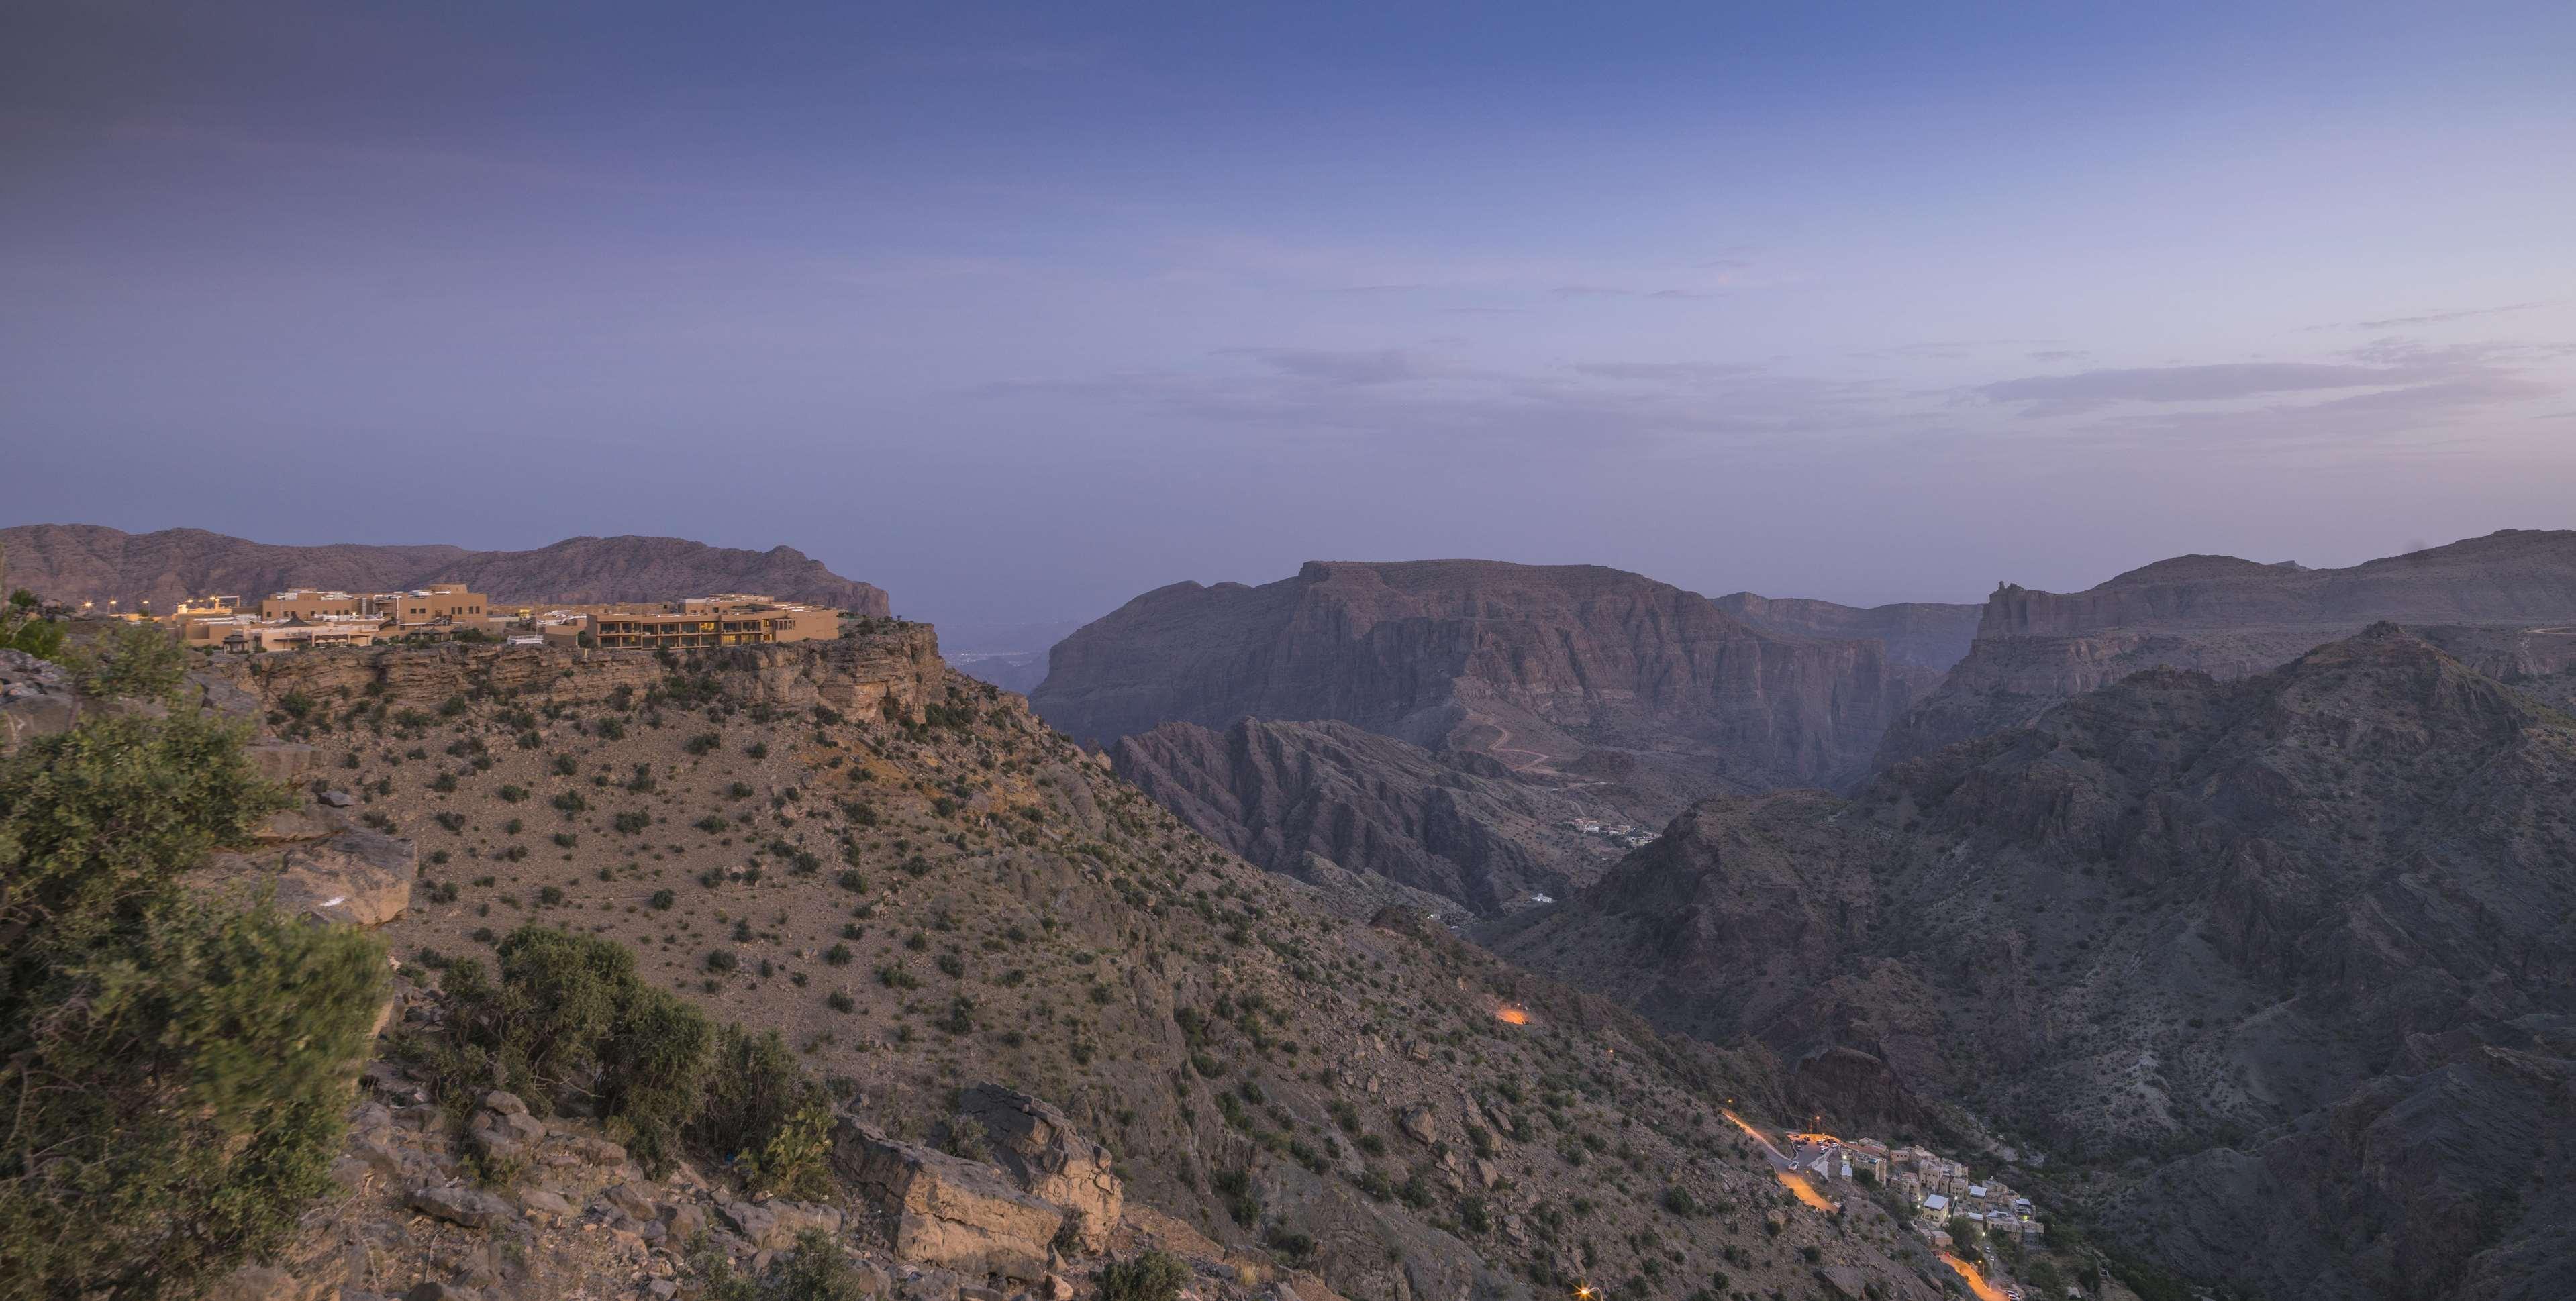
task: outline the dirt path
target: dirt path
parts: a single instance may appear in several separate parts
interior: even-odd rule
[[[1498,735],[1487,747],[1487,752],[1500,760],[1506,754],[1530,755],[1529,763],[1514,764],[1508,759],[1501,760],[1516,773],[1536,773],[1558,776],[1564,775],[1548,764],[1548,757],[1544,752],[1508,747],[1512,733],[1492,719],[1470,713],[1467,717],[1467,722],[1492,727]]]

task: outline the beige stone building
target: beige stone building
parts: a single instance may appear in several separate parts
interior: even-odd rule
[[[763,597],[732,594],[709,598],[689,598],[647,611],[629,607],[592,607],[582,611],[590,616],[590,629],[602,648],[662,649],[835,639],[839,634],[839,612],[811,606],[775,602]]]
[[[375,616],[354,614],[264,619],[247,613],[228,616],[189,619],[181,625],[182,643],[191,648],[209,648],[248,653],[374,645],[383,629]]]

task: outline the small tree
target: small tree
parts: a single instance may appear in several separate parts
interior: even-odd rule
[[[176,695],[189,665],[187,654],[175,637],[157,623],[116,623],[69,658],[76,685],[86,694],[103,697],[166,700]]]
[[[246,912],[191,901],[177,875],[284,803],[283,793],[256,780],[240,755],[241,733],[196,717],[92,719],[67,734],[40,739],[0,767],[0,1096],[15,1100],[0,1166],[0,1301],[99,1295],[142,1298],[196,1294],[216,1275],[282,1244],[304,1207],[328,1187],[358,1062],[385,994],[382,945],[349,927],[316,927],[263,906]]]

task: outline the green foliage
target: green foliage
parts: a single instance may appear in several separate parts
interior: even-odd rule
[[[821,1199],[833,1189],[828,1167],[832,1121],[830,1099],[824,1088],[804,1072],[787,1044],[775,1030],[756,1034],[732,1024],[721,1031],[702,1109],[687,1131],[691,1140],[713,1154],[733,1159],[753,1190],[802,1199]]]
[[[1149,1251],[1128,1262],[1113,1263],[1103,1267],[1097,1276],[1100,1301],[1175,1301],[1190,1277],[1188,1269],[1177,1259],[1161,1251]]]
[[[68,665],[78,688],[85,694],[101,697],[164,700],[175,698],[189,663],[186,651],[167,629],[156,623],[114,623],[90,644],[70,653]]]
[[[605,1115],[622,1121],[633,1135],[626,1146],[657,1178],[676,1159],[681,1128],[698,1114],[716,1031],[698,1010],[637,978],[632,953],[611,939],[576,935],[530,922],[505,938],[498,949],[500,977],[493,981],[476,960],[461,961],[444,977],[450,1012],[444,1040],[416,1045],[412,1054],[447,1096],[470,1097],[489,1085],[497,1068],[505,1085],[542,1110],[561,1092],[578,1089],[597,1097]]]
[[[794,1247],[772,1261],[768,1270],[757,1277],[736,1274],[724,1253],[711,1248],[699,1250],[692,1259],[704,1301],[858,1301],[867,1296],[860,1273],[853,1268],[845,1251],[827,1232],[817,1229],[800,1234]]]
[[[165,720],[95,719],[64,735],[40,739],[0,767],[0,1036],[0,1096],[12,1100],[7,1142],[0,1152],[0,1300],[27,1301],[94,1294],[138,1298],[194,1294],[219,1273],[282,1244],[304,1207],[328,1186],[356,1066],[385,993],[382,946],[350,928],[317,927],[264,906],[245,911],[193,902],[177,884],[178,873],[285,802],[243,764],[239,733],[190,715]]]
[[[260,820],[290,803],[285,790],[259,780],[240,757],[245,732],[192,714],[158,721],[138,718],[91,719],[69,733],[34,740],[0,772],[0,880],[6,880],[5,904],[0,904],[0,952],[7,952],[12,988],[31,966],[82,951],[179,898],[176,872],[223,845],[241,842]]]

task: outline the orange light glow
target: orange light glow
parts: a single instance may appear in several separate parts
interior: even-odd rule
[[[1814,1209],[1832,1214],[1839,1208],[1821,1194],[1803,1176],[1785,1171],[1775,1171],[1775,1176],[1803,1203]]]
[[[1504,1004],[1497,1008],[1495,1015],[1500,1020],[1511,1025],[1526,1025],[1530,1019],[1527,1010],[1516,1004]]]
[[[1994,1284],[1983,1279],[1980,1272],[1975,1266],[1956,1256],[1944,1253],[1939,1258],[1962,1278],[1972,1294],[1982,1301],[2007,1301],[2006,1294]]]

